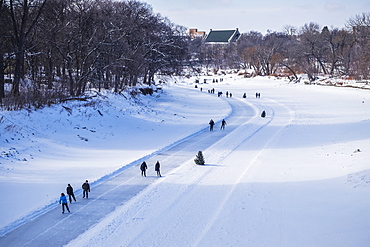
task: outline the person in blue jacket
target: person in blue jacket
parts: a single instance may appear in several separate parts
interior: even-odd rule
[[[60,200],[59,199],[59,204],[62,204],[62,211],[63,215],[65,211],[65,206],[66,208],[70,214],[69,206],[68,208],[68,203],[66,195],[63,193],[61,193]]]

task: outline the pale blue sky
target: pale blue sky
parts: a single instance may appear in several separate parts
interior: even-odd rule
[[[324,26],[342,28],[348,19],[364,12],[370,12],[370,0],[311,0],[307,1],[297,0],[256,0],[252,1],[244,0],[159,0],[140,0],[150,4],[155,12],[167,17],[174,23],[190,28],[198,28],[198,30],[207,32],[211,29],[230,29],[239,28],[240,32],[257,31],[265,34],[268,29],[274,31],[282,31],[285,25],[293,26],[298,28],[309,22],[313,22],[317,23],[322,27]]]

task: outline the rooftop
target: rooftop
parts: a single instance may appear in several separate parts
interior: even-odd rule
[[[211,28],[210,32],[205,39],[205,42],[208,43],[227,43],[236,42],[237,40],[240,36],[238,29],[232,30],[212,30]]]

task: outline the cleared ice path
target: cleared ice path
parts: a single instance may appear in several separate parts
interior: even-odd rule
[[[204,150],[215,144],[228,136],[234,136],[242,137],[243,142],[258,133],[275,119],[274,114],[274,107],[278,104],[267,99],[246,99],[226,98],[232,109],[231,113],[226,119],[227,125],[225,130],[220,130],[220,119],[216,123],[214,131],[210,133],[207,122],[204,129],[171,145],[163,150],[147,156],[127,166],[121,170],[107,177],[101,179],[99,183],[93,186],[88,199],[82,199],[81,195],[77,195],[77,203],[69,204],[71,213],[62,214],[61,209],[59,204],[47,212],[33,219],[27,220],[24,224],[0,238],[0,246],[62,246],[68,243],[97,223],[108,214],[115,210],[115,208],[125,203],[134,197],[148,186],[161,178],[155,177],[154,165],[157,160],[161,161],[162,167],[161,172],[164,177],[172,171],[191,159],[192,161],[199,150]],[[141,176],[139,166],[142,160],[146,160],[149,167],[146,178]],[[264,119],[260,118],[260,114],[262,110],[266,110],[269,115]],[[237,147],[238,143],[234,143],[235,146],[230,148],[230,153]]]

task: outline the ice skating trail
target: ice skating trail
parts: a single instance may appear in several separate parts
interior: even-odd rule
[[[103,245],[116,246],[119,238],[119,246],[174,246],[174,242],[178,246],[236,246],[219,242],[218,236],[212,236],[216,231],[211,230],[218,221],[228,199],[240,185],[240,181],[253,166],[255,161],[278,133],[288,125],[294,116],[293,111],[274,101],[265,99],[246,105],[247,102],[234,99],[230,101],[233,111],[228,120],[227,131],[223,132],[205,133],[216,137],[204,152],[207,163],[204,167],[194,166],[192,159],[186,161],[174,170],[166,178],[153,184],[126,205],[124,205],[108,216],[99,224],[79,238],[71,242],[68,246],[99,246]],[[262,109],[268,112],[269,118],[261,118],[259,115]],[[169,160],[164,159],[163,162],[171,162],[175,156],[170,155]]]
[[[293,111],[275,101],[266,98],[245,100],[234,98],[227,98],[233,112],[226,118],[227,123],[226,130],[218,130],[220,121],[216,122],[215,131],[211,132],[206,128],[154,153],[150,154],[99,180],[94,187],[89,199],[81,199],[80,194],[77,203],[72,204],[72,214],[61,215],[59,205],[49,205],[45,213],[24,219],[23,224],[0,238],[0,246],[103,246],[115,246],[117,243],[110,243],[110,237],[121,233],[120,246],[169,246],[174,243],[180,243],[184,246],[203,246],[205,240],[209,246],[212,233],[211,229],[218,221],[220,213],[230,197],[238,187],[240,182],[248,171],[253,168],[255,161],[278,133],[288,125],[294,116]],[[153,176],[142,178],[138,167],[143,160],[152,165],[158,160],[166,167],[166,175],[160,178]],[[195,154],[202,149],[207,164],[203,167],[196,166],[193,161]],[[268,113],[266,118],[259,117],[263,109]],[[177,234],[178,230],[186,234]],[[206,195],[213,193],[212,198]],[[171,196],[164,196],[163,192]]]

